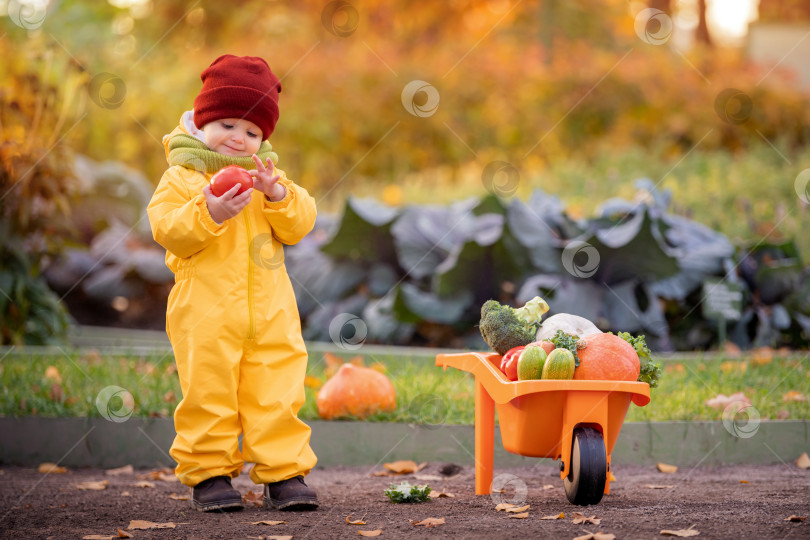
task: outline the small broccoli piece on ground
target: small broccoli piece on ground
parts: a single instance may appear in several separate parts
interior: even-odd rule
[[[514,347],[526,345],[534,341],[537,325],[528,324],[516,314],[516,310],[508,305],[503,305],[494,300],[489,300],[483,304],[481,311],[481,319],[479,325],[480,332],[486,343],[496,352],[502,355]]]

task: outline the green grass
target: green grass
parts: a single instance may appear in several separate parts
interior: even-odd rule
[[[133,356],[102,356],[95,352],[69,352],[45,355],[16,351],[4,357],[0,366],[2,390],[0,397],[0,414],[7,416],[100,416],[95,397],[107,386],[118,386],[130,392],[135,402],[134,416],[171,416],[181,394],[171,355]],[[626,421],[721,420],[723,410],[709,408],[704,402],[722,393],[744,392],[762,418],[772,418],[810,419],[810,361],[805,357],[774,357],[771,361],[753,356],[745,359],[703,358],[667,362],[659,387],[653,390],[651,404],[642,408],[631,406]],[[451,367],[446,371],[434,366],[431,356],[366,355],[366,365],[378,363],[396,387],[398,407],[394,412],[374,415],[370,420],[430,424],[472,424],[474,416],[474,386],[472,377]],[[317,419],[316,388],[306,387],[307,400],[300,414],[303,419]],[[321,353],[312,353],[308,375],[321,382],[326,381]],[[790,390],[805,396],[805,401],[782,401]],[[49,379],[45,373],[53,365],[61,380]],[[109,406],[114,410],[120,408],[121,402],[113,398]]]

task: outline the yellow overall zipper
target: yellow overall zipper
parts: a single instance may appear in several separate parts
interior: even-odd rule
[[[248,267],[248,299],[249,321],[249,328],[248,339],[255,339],[255,316],[254,293],[253,280],[254,282],[254,266],[252,260],[253,254],[251,251],[253,247],[252,240],[252,228],[248,208],[244,208],[243,214],[245,219],[247,239],[248,253],[247,261]]]

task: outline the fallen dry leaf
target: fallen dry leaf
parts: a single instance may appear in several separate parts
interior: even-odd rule
[[[132,485],[135,487],[146,488],[155,488],[155,483],[144,480],[141,480],[143,481],[139,481]]]
[[[596,525],[600,524],[601,520],[594,515],[588,517],[583,514],[579,512],[574,512],[572,515],[574,524],[582,524],[586,523],[591,524],[596,524]]]
[[[665,464],[660,462],[656,464],[658,471],[662,472],[663,473],[672,474],[676,472],[677,472],[678,468],[677,466]]]
[[[183,495],[175,493],[171,493],[169,496],[170,499],[175,500],[181,501],[185,501],[189,500],[189,494]]]
[[[129,491],[125,491],[121,493],[122,498],[123,497],[127,497],[131,496],[131,493]]]
[[[509,518],[522,519],[526,519],[529,515],[529,513],[527,512],[522,512],[524,513],[519,513],[510,515]]]
[[[379,471],[373,471],[370,475],[370,476],[377,477],[382,477],[397,476],[397,474],[389,471],[387,470],[383,470]]]
[[[669,489],[675,487],[672,485],[658,485],[648,484],[643,486],[644,487],[650,489]]]
[[[752,360],[754,364],[759,365],[765,365],[769,364],[773,360],[774,352],[775,352],[772,348],[766,347],[760,347],[752,351]]]
[[[791,390],[784,394],[782,399],[786,402],[790,401],[803,402],[808,400],[803,394],[795,390]]]
[[[396,474],[410,474],[417,471],[419,469],[419,465],[415,462],[411,460],[401,460],[390,463],[384,463],[383,465],[387,470],[392,472]]]
[[[176,396],[174,391],[173,390],[169,390],[163,397],[163,401],[167,403],[171,403],[175,401],[176,401]]]
[[[727,396],[722,393],[704,403],[708,406],[719,409],[724,409],[732,403],[739,402],[748,405],[752,405],[750,400],[743,392],[739,392]]]
[[[370,363],[369,368],[381,373],[386,374],[388,370],[387,369],[384,364],[383,364],[379,362],[375,362],[371,364]]]
[[[801,522],[808,518],[806,517],[808,516],[800,516],[792,515],[787,518],[785,518],[785,521],[796,522]]]
[[[497,505],[496,504],[495,510],[498,511],[506,510],[511,508],[515,508],[518,506],[517,505],[505,502],[502,502]]]
[[[116,476],[134,474],[134,467],[130,464],[121,467],[110,469],[105,470],[105,475]]]
[[[749,484],[749,481],[742,479],[738,481],[740,482],[738,483],[745,484]]]
[[[46,368],[45,373],[45,379],[58,383],[62,383],[62,379],[58,369],[54,366],[51,365]]]
[[[444,517],[440,518],[426,518],[421,521],[413,523],[414,526],[420,526],[430,527],[437,526],[445,524],[445,518]]]
[[[443,492],[431,491],[428,496],[431,498],[453,498],[456,496],[455,495],[451,493]]]
[[[548,484],[550,485],[545,485],[543,486],[543,490],[555,489],[554,488],[556,487],[553,485]]]
[[[270,525],[270,526],[282,524],[286,523],[285,521],[263,520],[262,521],[250,522],[251,525]]]
[[[530,508],[530,505],[523,505],[525,506],[518,507],[514,507],[505,509],[507,513],[519,513],[524,512]]]
[[[49,397],[51,401],[58,402],[62,401],[63,394],[63,390],[60,384],[56,383],[52,383],[50,389],[49,393]]]
[[[554,515],[550,515],[544,516],[539,519],[543,520],[552,520],[563,519],[565,518],[565,514],[563,512],[559,512],[561,513]]]
[[[359,535],[366,537],[374,537],[378,536],[382,533],[382,529],[376,529],[374,530],[367,531],[363,530],[359,530],[357,531]]]
[[[114,540],[120,536],[116,535],[87,535],[82,537],[82,540]]]
[[[599,532],[595,533],[591,533],[586,530],[587,534],[574,538],[574,540],[614,540],[616,536],[612,534]]]
[[[423,475],[418,474],[414,474],[414,478],[417,480],[424,481],[422,482],[440,481],[444,478],[441,477],[436,475],[431,475],[427,474]]]
[[[720,364],[720,370],[727,374],[735,371],[746,372],[747,370],[747,362],[743,361],[739,362],[731,361],[725,361]]]
[[[40,464],[38,468],[38,473],[49,474],[59,474],[68,473],[68,468],[60,466],[54,463],[46,462]]]
[[[159,529],[176,528],[176,524],[173,522],[159,523],[142,520],[131,520],[126,530],[138,530]]]
[[[687,529],[671,530],[661,530],[660,534],[665,536],[688,537],[700,535],[699,531],[695,530],[693,525]]]
[[[351,520],[351,515],[346,516],[346,522],[347,524],[356,525],[364,525],[367,523],[360,519],[356,520]]]
[[[168,468],[162,469],[157,469],[144,474],[138,475],[137,478],[143,480],[157,480],[167,482],[174,482],[178,481],[178,480],[172,469]]]
[[[104,480],[102,481],[90,481],[82,482],[76,485],[77,489],[82,490],[102,490],[106,489],[110,481]]]
[[[343,363],[342,359],[332,353],[326,352],[324,355],[324,360],[326,365],[324,369],[324,372],[327,378],[331,378],[338,370]]]
[[[730,341],[726,341],[722,348],[726,356],[733,357],[737,357],[741,355],[741,349],[737,345]]]
[[[244,504],[248,505],[252,505],[258,507],[263,507],[263,492],[261,491],[256,492],[248,491],[247,493],[242,495],[242,500]]]
[[[133,535],[123,530],[119,527],[118,529],[117,527],[117,537],[120,538],[133,538]]]
[[[797,459],[795,463],[797,467],[804,469],[810,469],[810,456],[805,452],[800,455]]]

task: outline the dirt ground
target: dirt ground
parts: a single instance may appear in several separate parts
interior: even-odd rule
[[[495,470],[508,481],[501,499],[530,505],[527,519],[513,519],[505,512],[495,510],[497,499],[475,495],[473,467],[453,467],[440,463],[430,463],[418,473],[395,478],[370,476],[383,467],[351,467],[315,468],[307,482],[318,491],[322,506],[314,512],[298,513],[269,510],[252,505],[240,512],[202,514],[191,509],[187,500],[172,500],[170,494],[187,495],[189,490],[174,480],[145,479],[155,487],[137,487],[147,470],[113,477],[98,469],[76,469],[63,474],[41,474],[36,469],[7,467],[0,469],[0,535],[4,538],[82,538],[88,535],[116,535],[118,527],[125,530],[133,519],[176,524],[174,529],[130,530],[134,538],[250,539],[280,537],[322,539],[359,538],[358,531],[381,530],[380,538],[502,539],[543,538],[572,539],[590,532],[612,533],[618,539],[666,538],[659,531],[695,528],[700,538],[758,539],[763,538],[810,538],[810,521],[785,521],[790,515],[810,516],[810,472],[792,465],[682,468],[673,474],[660,473],[653,467],[615,466],[611,492],[596,506],[579,507],[568,504],[556,467],[549,460],[538,460],[539,466]],[[455,495],[417,504],[393,504],[382,494],[391,482],[406,479],[413,483],[428,483],[434,490]],[[243,495],[261,491],[243,474],[233,482]],[[109,481],[104,491],[78,490],[80,482]],[[601,520],[599,524],[574,524],[573,513],[578,511]],[[428,528],[413,524],[429,517],[445,519],[444,524]],[[366,525],[349,525],[345,518],[365,520]],[[544,520],[540,517],[564,513],[565,519]],[[276,525],[251,524],[263,520],[285,521]]]

